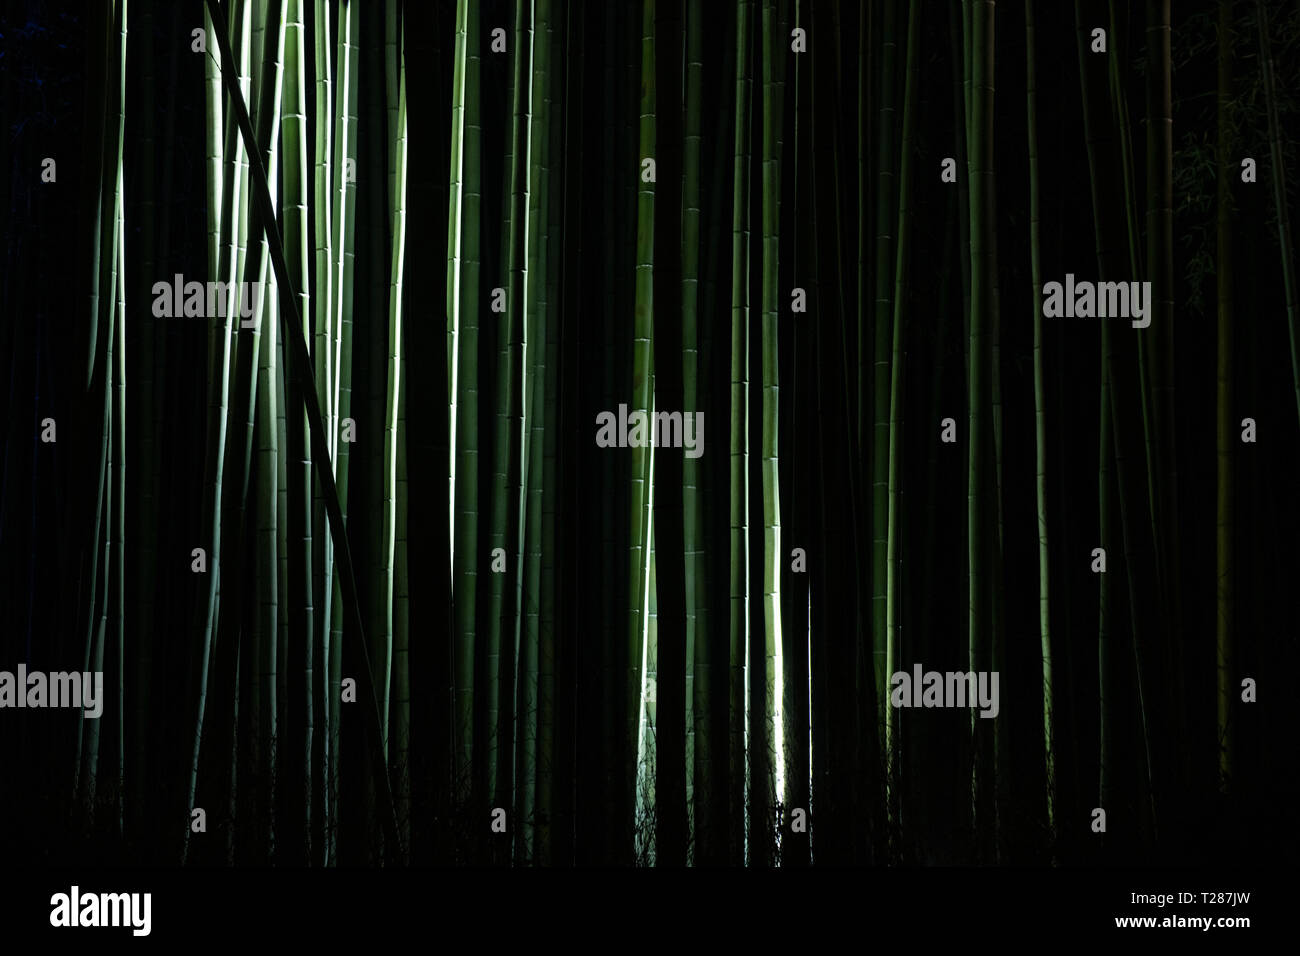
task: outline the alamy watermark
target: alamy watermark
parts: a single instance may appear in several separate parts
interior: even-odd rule
[[[54,672],[49,674],[39,671],[28,671],[25,664],[18,664],[15,672],[0,671],[0,708],[83,708],[86,718],[99,719],[103,710],[103,672]]]
[[[81,893],[78,885],[72,885],[69,893],[56,893],[51,896],[50,925],[56,927],[131,927],[134,936],[148,936],[151,931],[151,893]]]
[[[185,281],[182,274],[175,274],[171,283],[159,281],[154,284],[151,291],[155,297],[151,313],[158,318],[199,317],[213,318],[226,314],[234,315],[236,308],[242,318],[241,327],[250,329],[254,324],[250,321],[255,306],[262,294],[262,283],[257,281],[236,283]]]
[[[1043,287],[1042,315],[1049,318],[1129,318],[1134,328],[1147,328],[1151,322],[1150,308],[1152,299],[1151,282],[1109,282],[1075,281],[1074,273],[1066,273],[1065,282],[1048,281]]]
[[[999,672],[951,672],[923,671],[922,665],[918,663],[913,666],[912,673],[901,671],[892,674],[890,699],[893,708],[962,708],[979,706],[981,718],[995,718],[999,711]]]
[[[649,413],[638,409],[629,414],[627,404],[619,404],[617,416],[611,411],[600,411],[596,417],[596,445],[601,448],[626,447],[676,447],[684,449],[686,457],[694,459],[703,455],[704,412],[660,412]]]

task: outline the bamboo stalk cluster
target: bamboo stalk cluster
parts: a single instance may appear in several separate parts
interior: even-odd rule
[[[936,20],[921,3],[703,2],[205,0],[200,65],[160,112],[159,37],[187,36],[181,17],[148,0],[115,0],[94,16],[93,75],[104,79],[88,152],[88,314],[75,363],[89,495],[67,521],[82,539],[74,633],[82,667],[116,681],[101,720],[78,719],[69,810],[85,830],[164,834],[158,857],[189,862],[780,865],[1086,858],[1087,811],[1105,807],[1126,839],[1154,844],[1186,818],[1198,780],[1228,790],[1241,769],[1239,508],[1231,182],[1216,190],[1215,469],[1212,483],[1187,473],[1200,449],[1177,357],[1188,355],[1176,269],[1171,15],[1168,0],[1134,11],[1086,0],[1060,11],[1026,0],[1022,27],[990,0],[966,0]],[[199,330],[150,314],[148,289],[171,268],[173,142],[195,146],[203,213],[193,217],[192,272],[229,289],[260,289],[246,328],[233,293]],[[1091,217],[1079,245],[1105,281],[1149,281],[1151,328],[1054,322],[1039,309],[1044,279],[1072,267],[1052,224],[1072,208]],[[1008,701],[993,720],[891,707],[891,675],[921,665],[1000,673]],[[712,438],[699,456],[655,443],[608,449],[593,439],[598,416],[620,407],[707,416]],[[1262,4],[1260,56],[1295,393],[1295,290],[1279,110]],[[1214,498],[1214,634],[1200,634],[1191,542],[1209,540],[1184,519]],[[1231,48],[1220,42],[1216,164],[1234,169]],[[1047,43],[1076,44],[1080,132],[1051,114],[1068,72]],[[1024,111],[994,87],[1002,50],[1024,43]],[[141,120],[131,117],[127,38],[142,37]],[[1087,190],[1044,160],[1077,138]],[[1145,51],[1140,119],[1129,117],[1132,49]],[[196,107],[191,141],[170,129],[177,98]],[[1110,553],[1106,573],[1079,572],[1094,546]],[[1175,745],[1189,726],[1208,743],[1189,757]],[[1220,2],[1219,34],[1233,31],[1231,0]],[[181,428],[196,437],[169,461]],[[1026,181],[1003,173],[1013,153]]]

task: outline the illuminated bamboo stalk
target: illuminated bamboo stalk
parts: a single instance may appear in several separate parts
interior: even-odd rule
[[[392,762],[396,772],[394,790],[399,824],[409,835],[410,803],[409,749],[410,745],[409,602],[406,555],[406,515],[404,486],[405,440],[402,367],[405,344],[404,315],[402,311],[406,236],[407,168],[407,112],[404,63],[399,68],[397,80],[398,102],[392,147],[395,159],[393,185],[391,277],[390,282],[388,384],[384,454],[385,480],[385,545],[388,563],[388,602],[393,644],[393,687],[392,706],[395,743]]]
[[[632,392],[628,415],[638,410],[648,418],[653,408],[653,289],[654,183],[646,181],[644,161],[655,156],[655,123],[654,14],[655,0],[644,0],[642,6],[640,119],[639,126],[634,325],[632,352]],[[631,504],[629,520],[629,588],[627,628],[627,739],[643,741],[641,730],[644,701],[643,661],[646,653],[650,486],[652,448],[631,447]],[[634,788],[642,756],[640,745],[632,755],[632,763],[623,770]]]
[[[334,424],[329,431],[335,446],[333,458],[340,505],[346,522],[349,483],[350,441],[342,441],[343,423],[351,414],[354,240],[355,236],[358,72],[357,41],[359,10],[355,1],[340,9],[336,62],[338,66],[334,116],[335,132],[331,187],[334,258],[331,264],[334,314],[331,321],[334,376],[333,385]],[[332,570],[328,664],[329,789],[331,806],[337,814],[339,775],[341,692],[345,606],[337,562]],[[330,849],[332,863],[338,850],[335,841]],[[327,829],[337,832],[337,816]]]
[[[1029,238],[1035,405],[1035,472],[1039,566],[1039,607],[1046,814],[1049,839],[1054,841],[1056,822],[1055,722],[1050,616],[1050,584],[1048,534],[1046,407],[1042,338],[1042,314],[1038,298],[1042,283],[1040,255],[1040,198],[1038,165],[1037,98],[1034,0],[1025,1],[1028,166],[1029,194]]]
[[[745,797],[748,788],[748,742],[749,546],[747,502],[749,498],[748,440],[749,374],[748,357],[749,291],[749,159],[751,88],[749,57],[751,0],[737,0],[736,108],[733,193],[730,397],[730,676],[730,765],[731,794],[728,816],[730,862],[741,863],[745,860],[745,835],[748,831]]]

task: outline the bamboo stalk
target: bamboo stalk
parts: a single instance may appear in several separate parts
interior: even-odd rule
[[[462,804],[470,799],[472,758],[474,747],[475,595],[477,577],[477,369],[478,365],[477,264],[461,261],[461,243],[477,245],[479,210],[469,211],[469,186],[462,187],[461,175],[477,177],[479,139],[467,113],[478,108],[477,46],[469,46],[468,4],[463,0],[457,5],[451,141],[451,172],[448,253],[448,315],[451,364],[449,381],[452,389],[451,444],[454,449],[452,481],[453,562],[455,619],[454,664],[454,791]],[[477,257],[477,249],[466,249],[466,260]],[[482,42],[475,30],[474,44]]]
[[[651,649],[654,655],[654,679],[646,684],[655,688],[653,804],[655,809],[655,859],[658,866],[682,866],[687,861],[690,709],[686,554],[684,534],[684,450],[664,446],[654,450],[653,507],[655,630]],[[655,203],[654,273],[654,405],[672,415],[680,413],[685,443],[685,429],[695,423],[690,406],[684,404],[683,299],[683,173],[684,169],[683,92],[684,53],[680,3],[670,2],[657,6],[655,26],[656,62],[656,105],[655,122],[657,177]]]
[[[1035,472],[1039,562],[1039,627],[1040,631],[1046,816],[1049,841],[1055,843],[1056,821],[1055,718],[1051,636],[1047,488],[1046,400],[1044,379],[1042,314],[1038,297],[1042,284],[1040,253],[1040,217],[1037,116],[1036,33],[1033,0],[1025,0],[1026,41],[1027,126],[1029,187],[1029,225],[1031,300],[1032,309],[1035,412]]]
[[[874,341],[871,375],[863,374],[859,428],[862,449],[870,448],[871,488],[870,532],[871,548],[871,657],[878,702],[876,720],[889,748],[890,737],[888,695],[889,682],[887,609],[890,410],[891,300],[894,257],[894,199],[899,188],[896,180],[895,117],[896,27],[895,0],[885,0],[883,7],[883,30],[877,134],[877,174],[875,200],[876,229],[875,242],[875,294],[871,317]],[[886,780],[894,755],[886,749]],[[865,403],[867,380],[872,386],[870,408]],[[872,423],[869,442],[865,430],[869,419]]]
[[[404,843],[409,841],[410,807],[410,776],[409,769],[411,676],[409,670],[409,598],[406,571],[405,440],[403,358],[405,346],[403,299],[406,237],[407,173],[407,110],[404,62],[397,78],[397,113],[392,143],[395,160],[392,194],[392,241],[389,324],[388,386],[385,444],[386,542],[389,564],[389,603],[393,637],[393,690],[392,703],[395,744],[394,750],[396,809]],[[390,11],[390,22],[396,16]]]
[[[994,29],[992,0],[974,0],[971,11],[970,71],[970,250],[972,279],[970,333],[968,495],[969,670],[987,670],[991,641],[986,548],[988,497],[988,448],[992,436],[987,434],[990,389],[986,381],[986,367],[989,363],[989,336],[995,303],[991,265],[996,234],[992,220],[992,200]],[[988,753],[988,729],[971,709],[971,735],[975,758],[972,764],[972,820],[978,857],[987,857],[994,827],[991,810],[992,768]]]
[[[752,0],[737,0],[736,109],[733,193],[730,410],[730,695],[729,722],[731,729],[729,772],[731,787],[728,818],[730,861],[735,864],[745,861],[748,829],[745,796],[748,790],[748,719],[749,611],[748,452],[749,371],[748,367],[749,177],[749,153],[751,101],[749,67],[750,20]]]
[[[368,664],[363,627],[337,489],[328,469],[319,469],[320,480],[325,484],[331,531],[340,557],[340,577],[344,586],[346,601],[358,639],[352,646],[351,664],[355,667],[366,728],[373,775],[382,801],[380,809],[384,833],[395,859],[402,860],[403,852],[386,771],[382,759],[382,745],[373,679]],[[287,307],[281,315],[286,331],[286,342],[292,346],[293,363],[291,369],[311,386],[305,339],[295,331],[301,328],[281,242],[277,229],[266,176],[259,155],[251,156],[250,169],[254,185],[253,198],[259,203],[269,235],[272,259]],[[216,34],[224,65],[223,76],[244,142],[252,143],[255,139],[241,93],[229,69],[233,59],[225,29],[220,25]],[[302,387],[307,416],[311,425],[312,455],[318,461],[327,461],[329,456],[314,388]],[[216,0],[206,0],[209,11],[217,7]]]
[[[631,496],[629,556],[629,591],[627,629],[627,735],[629,740],[642,740],[641,724],[645,706],[645,687],[642,668],[647,651],[649,550],[651,490],[649,486],[653,448],[631,447]],[[638,175],[634,322],[632,353],[632,392],[628,413],[638,410],[649,416],[653,408],[653,295],[654,204],[655,184]],[[656,106],[654,22],[655,0],[643,0],[641,35],[641,87],[637,174],[642,160],[656,156],[655,110]],[[634,788],[643,755],[639,746],[623,771]]]
[[[911,227],[912,151],[916,119],[916,105],[920,50],[920,13],[918,0],[910,0],[907,41],[907,70],[904,94],[895,275],[890,373],[887,489],[888,493],[886,571],[886,652],[885,675],[891,675],[898,669],[901,637],[901,557],[900,498],[902,479],[903,341]],[[887,808],[894,828],[899,828],[901,772],[899,764],[899,733],[896,709],[885,705]]]
[[[128,627],[138,637],[130,692],[134,702],[131,765],[131,827],[138,832],[148,814],[147,805],[152,800],[149,781],[150,712],[154,698],[151,677],[155,665],[157,552],[159,507],[158,404],[156,389],[162,378],[155,370],[166,367],[158,362],[156,319],[149,308],[138,311],[139,332],[135,335],[140,351],[135,405],[138,427],[133,427],[133,462],[139,473],[133,509],[139,540],[139,567],[134,573],[134,600]],[[142,13],[139,27],[145,43],[141,76],[141,139],[139,271],[132,289],[138,301],[146,301],[157,273],[158,202],[156,198],[155,73],[154,29],[155,9],[152,0],[145,0],[134,8]],[[174,55],[177,44],[169,44]]]
[[[534,8],[530,94],[532,104],[529,137],[529,210],[527,232],[527,269],[524,283],[525,311],[523,413],[521,467],[524,473],[520,499],[522,543],[515,668],[518,699],[516,714],[516,806],[522,822],[516,829],[516,861],[535,863],[537,760],[537,738],[539,718],[538,687],[541,599],[542,539],[542,482],[544,439],[543,405],[545,372],[544,338],[547,167],[550,76],[549,2],[538,0]]]
[[[209,329],[209,412],[208,431],[209,437],[205,466],[208,487],[203,527],[209,530],[206,609],[199,621],[202,632],[197,664],[197,705],[185,809],[187,814],[194,804],[205,713],[213,634],[217,618],[221,561],[221,505],[226,441],[231,359],[231,321],[228,313],[212,317]],[[235,200],[225,186],[224,152],[221,148],[221,120],[223,68],[216,61],[216,51],[209,50],[207,97],[209,174],[221,184],[209,183],[209,202],[217,197],[220,215],[214,226],[210,211],[209,267],[219,277],[228,259],[228,247],[225,238],[231,205]],[[214,36],[219,22],[209,5],[205,27],[208,36]],[[190,829],[186,825],[181,860],[188,858]],[[236,69],[232,56],[229,69]]]
[[[779,663],[782,653],[780,623],[781,512],[778,464],[779,424],[778,278],[780,175],[780,128],[781,94],[775,61],[779,47],[777,13],[773,0],[764,0],[762,15],[762,86],[761,225],[761,319],[760,323],[761,375],[761,434],[760,461],[763,538],[762,561],[762,634],[752,653],[762,654],[761,699],[750,704],[759,711],[758,738],[750,746],[759,749],[757,760],[751,750],[751,852],[759,865],[773,862],[774,803],[781,788],[776,783],[782,775],[780,739],[775,729],[781,724],[782,678]]]
[[[342,422],[351,416],[352,353],[356,211],[356,183],[349,173],[357,161],[357,126],[359,75],[357,44],[359,7],[351,1],[340,11],[337,43],[338,85],[335,96],[332,183],[331,188],[334,259],[331,264],[334,315],[331,320],[333,360],[333,422],[328,429],[339,499],[340,519],[346,522],[352,442],[342,441]],[[345,604],[337,553],[331,570],[327,685],[329,746],[328,785],[331,806],[337,815],[340,783],[341,699],[344,659]],[[326,831],[337,834],[337,817],[330,820]],[[331,863],[337,857],[337,839],[330,846]]]
[[[328,4],[320,0],[311,5],[314,83],[310,107],[315,127],[311,170],[312,218],[315,241],[312,277],[314,283],[313,308],[303,313],[312,317],[313,333],[311,348],[317,395],[329,433],[330,465],[337,477],[338,429],[334,382],[336,375],[331,329],[335,303],[332,165],[332,74]],[[312,690],[321,702],[320,729],[313,757],[321,770],[313,797],[318,805],[321,830],[320,859],[329,861],[335,838],[333,798],[329,784],[333,722],[329,700],[329,650],[332,625],[333,547],[328,535],[313,536],[313,594],[321,595],[313,642],[318,655],[317,687]],[[303,0],[293,0],[290,13],[291,51],[299,61],[306,59]],[[312,527],[321,527],[326,522],[322,488],[316,484]],[[305,100],[307,88],[304,84],[300,100]],[[290,72],[305,71],[305,65]]]
[[[699,458],[684,458],[682,495],[685,598],[686,734],[685,757],[689,847],[688,865],[702,857],[698,843],[709,824],[706,816],[714,798],[709,773],[711,732],[706,567],[704,544],[707,539],[701,501],[703,494]],[[702,408],[699,374],[701,362],[699,322],[700,282],[700,190],[704,27],[702,4],[687,4],[686,43],[687,47],[682,230],[682,371],[684,416]]]
[[[559,300],[561,292],[560,272],[562,255],[549,255],[552,245],[561,245],[564,236],[563,175],[548,169],[541,185],[546,210],[540,260],[543,298],[539,305],[545,349],[540,365],[545,373],[541,399],[544,435],[542,455],[540,610],[537,676],[536,830],[534,856],[541,866],[554,864],[557,841],[563,836],[555,825],[558,800],[556,780],[564,781],[563,770],[557,767],[557,703],[556,696],[557,554],[564,548],[556,534],[558,483],[557,447],[560,441],[560,338],[563,316]],[[543,166],[555,167],[557,157],[563,156],[562,119],[568,85],[564,73],[568,61],[562,37],[567,24],[556,25],[556,7],[548,4],[546,38],[549,51],[546,103],[547,159]]]

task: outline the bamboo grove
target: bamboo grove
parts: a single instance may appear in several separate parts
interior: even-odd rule
[[[107,0],[74,17],[11,0],[3,6],[5,308],[0,669],[103,672],[104,713],[0,710],[0,814],[7,843],[53,858],[208,864],[738,865],[1173,862],[1248,856],[1279,819],[1280,684],[1293,671],[1300,398],[1293,211],[1300,3],[1223,0],[1176,12],[1169,2],[837,0],[386,0]],[[1149,325],[1044,316],[1042,289],[1065,275],[1150,284]],[[999,673],[998,713],[897,706],[892,675],[916,669]],[[603,447],[597,423],[620,409],[697,414],[700,455],[664,443]],[[181,278],[219,290],[182,312]],[[38,55],[64,70],[42,84]]]

